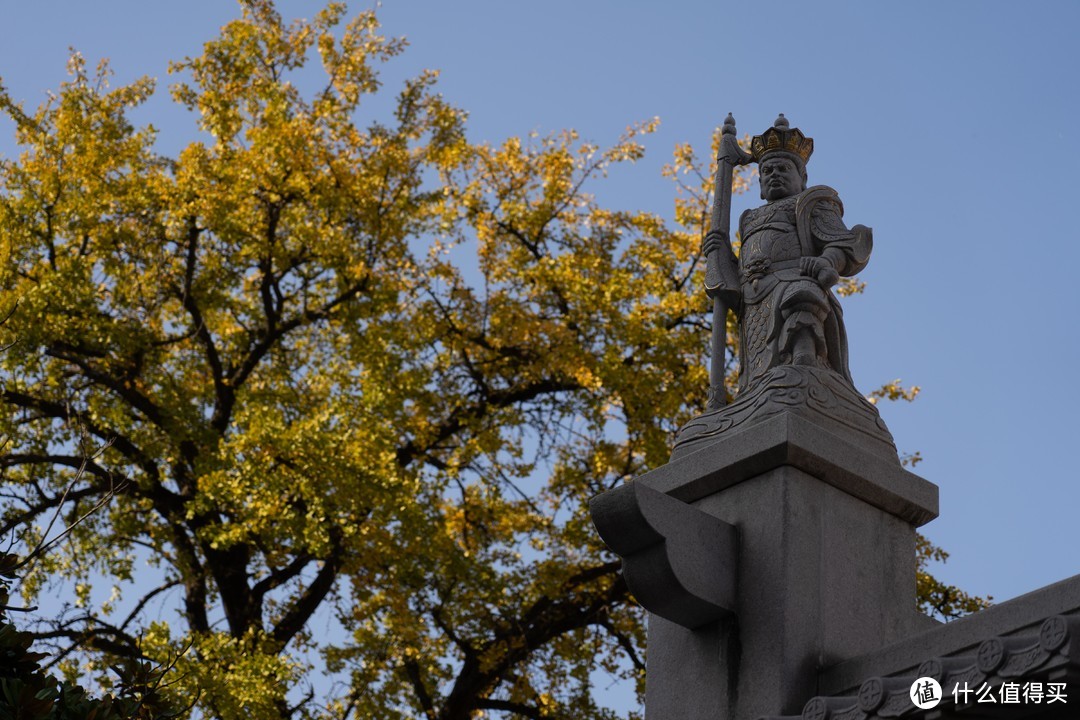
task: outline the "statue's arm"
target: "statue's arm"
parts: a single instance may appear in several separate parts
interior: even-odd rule
[[[716,229],[709,232],[703,240],[702,251],[707,258],[706,277],[706,290],[710,297],[721,297],[731,309],[738,311],[740,292],[738,261],[731,246],[729,234],[726,229]],[[740,231],[742,226],[743,218],[740,218]]]
[[[810,274],[816,277],[825,285],[830,286],[836,283],[840,276],[850,277],[861,271],[867,265],[872,248],[872,230],[860,224],[848,229],[842,218],[842,206],[837,202],[822,201],[816,204],[810,215],[810,229],[818,262],[808,261],[804,263]]]
[[[713,251],[718,249],[725,250],[721,255],[726,259],[734,260],[737,266],[737,261],[731,248],[731,241],[729,231],[726,229],[710,229],[703,240],[702,245],[702,254],[707,257]],[[747,210],[742,213],[739,220],[739,232],[741,234],[744,221],[749,211]]]

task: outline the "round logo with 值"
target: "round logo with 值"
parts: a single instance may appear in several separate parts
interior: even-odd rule
[[[930,677],[920,677],[914,681],[910,688],[909,695],[914,705],[920,709],[930,709],[935,707],[942,701],[942,690],[938,681]]]

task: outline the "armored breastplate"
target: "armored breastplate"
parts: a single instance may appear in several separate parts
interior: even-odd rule
[[[792,196],[749,211],[743,225],[742,249],[740,255],[740,270],[753,272],[758,269],[768,272],[766,265],[783,261],[796,260],[801,256],[800,245],[796,229],[795,209],[798,196]]]

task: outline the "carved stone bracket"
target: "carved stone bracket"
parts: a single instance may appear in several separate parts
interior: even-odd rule
[[[639,482],[632,482],[592,499],[591,509],[595,526],[603,539],[624,561],[623,573],[629,587],[640,604],[652,613],[690,629],[698,627],[733,613],[735,608],[737,535],[733,526],[686,503]]]

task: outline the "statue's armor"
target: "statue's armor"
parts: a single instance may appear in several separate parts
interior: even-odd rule
[[[830,316],[840,312],[834,297],[812,277],[802,274],[800,267],[801,258],[821,255],[824,248],[837,242],[844,246],[854,235],[842,225],[840,205],[829,202],[836,195],[830,190],[822,188],[811,194],[807,191],[746,211],[739,222],[743,246],[739,258],[739,275],[742,303],[740,329],[742,345],[739,385],[743,391],[765,375],[771,368],[792,363],[793,343],[799,334],[810,337],[816,350],[815,365],[847,374],[847,367],[837,367],[838,353],[829,351],[828,328]],[[843,275],[847,268],[836,269]]]
[[[770,264],[787,260],[796,260],[801,257],[800,246],[796,231],[795,214],[797,196],[792,196],[761,207],[747,211],[742,222],[742,250],[740,258],[740,278],[746,286],[749,274],[751,280],[762,274],[754,269],[766,262]]]

